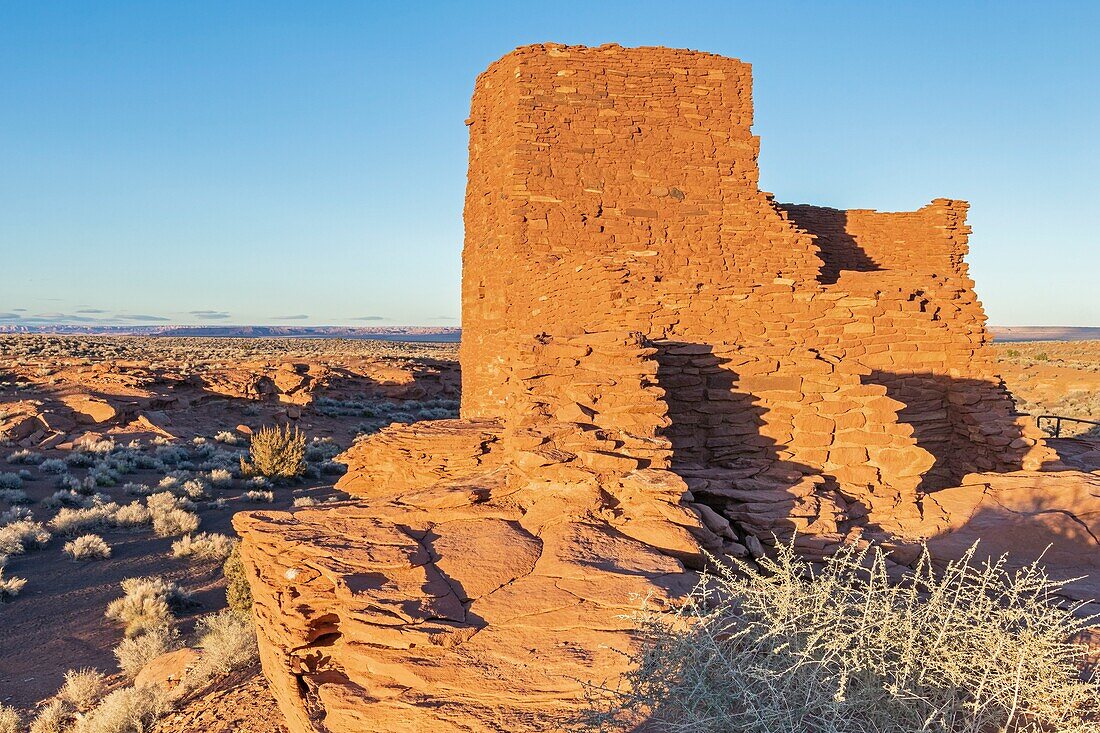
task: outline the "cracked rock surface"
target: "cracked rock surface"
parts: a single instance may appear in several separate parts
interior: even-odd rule
[[[678,559],[622,532],[631,519],[614,511],[616,486],[546,484],[513,490],[500,483],[476,494],[463,485],[331,508],[237,515],[237,528],[247,539],[242,548],[253,588],[264,670],[293,730],[372,731],[509,731],[558,729],[574,711],[582,694],[582,682],[612,682],[623,671],[632,623],[628,617],[644,601],[661,605],[685,592],[697,578]],[[631,477],[636,502],[640,484],[648,484],[653,511],[676,508],[680,497],[665,475]],[[690,512],[677,513],[688,531],[705,532]],[[671,534],[680,525],[665,519]]]

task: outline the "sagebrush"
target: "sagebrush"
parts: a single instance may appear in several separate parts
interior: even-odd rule
[[[976,562],[974,549],[938,573],[926,553],[903,583],[891,581],[883,554],[873,548],[845,548],[818,568],[799,558],[789,546],[779,550],[777,560],[761,559],[763,573],[743,563],[720,567],[717,575],[704,578],[678,610],[671,612],[642,611],[636,616],[641,643],[622,688],[592,687],[589,729],[625,730],[645,719],[648,729],[673,733],[1049,733],[1096,733],[1100,724],[1100,688],[1095,680],[1082,678],[1085,648],[1074,641],[1090,622],[1056,600],[1058,587],[1036,563],[1011,572],[1004,559]]]
[[[149,628],[139,635],[125,639],[116,646],[113,652],[124,675],[132,680],[152,659],[180,648],[182,644],[181,636],[175,627],[167,623]]]
[[[171,623],[173,619],[172,609],[186,604],[190,597],[175,584],[158,577],[129,578],[120,582],[125,595],[109,603],[105,614],[107,618],[122,623],[125,627],[125,635],[129,638]]]

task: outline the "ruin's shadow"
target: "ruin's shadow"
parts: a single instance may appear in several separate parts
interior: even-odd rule
[[[927,493],[958,485],[966,474],[976,472],[1005,472],[1023,469],[1023,459],[1031,447],[1016,420],[1020,416],[1008,391],[1000,381],[952,377],[929,373],[899,373],[877,370],[862,378],[862,382],[884,386],[889,397],[905,404],[898,412],[898,421],[911,426],[916,444],[932,455],[936,462],[924,475],[918,490]]]
[[[751,522],[754,514],[770,516],[773,526],[794,528],[806,520],[792,516],[774,522],[787,498],[775,498],[809,478],[818,476],[815,491],[837,497],[846,514],[840,529],[862,526],[871,532],[881,529],[868,521],[866,507],[847,491],[825,468],[792,460],[793,451],[788,442],[797,430],[792,419],[767,419],[768,409],[747,386],[755,378],[743,378],[729,364],[737,359],[716,354],[713,345],[676,341],[656,341],[657,383],[664,391],[669,425],[661,431],[672,447],[671,469],[683,478],[697,500],[737,523]],[[1012,398],[1000,381],[956,378],[928,373],[899,373],[877,370],[862,378],[864,383],[884,386],[889,397],[901,403],[896,422],[911,427],[913,442],[932,456],[934,463],[920,478],[916,497],[960,484],[965,475],[977,472],[1005,472],[1021,470],[1034,442],[1024,436]],[[870,433],[885,432],[886,425],[866,427]],[[875,493],[875,485],[860,488]],[[788,506],[796,505],[793,491]],[[770,374],[763,379],[783,378]]]
[[[734,522],[737,527],[768,541],[773,530],[783,540],[808,518],[797,521],[791,514],[764,532],[751,526],[756,514],[781,515],[797,503],[795,495],[786,493],[809,475],[822,478],[817,490],[838,496],[854,518],[866,516],[866,510],[856,498],[842,494],[834,477],[815,467],[792,460],[782,454],[788,447],[768,434],[767,411],[755,395],[741,386],[742,378],[711,345],[686,342],[660,341],[650,344],[656,348],[658,386],[663,389],[669,424],[662,432],[672,446],[671,470],[685,480],[695,499]],[[767,502],[772,508],[762,509]]]
[[[879,271],[885,269],[867,253],[847,230],[847,211],[808,205],[776,204],[799,229],[813,236],[819,249],[819,256],[824,264],[817,277],[819,284],[828,285],[837,283],[842,271],[868,272]]]

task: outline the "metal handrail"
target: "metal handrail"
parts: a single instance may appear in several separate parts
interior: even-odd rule
[[[1096,421],[1071,417],[1055,415],[1040,415],[1035,418],[1037,424],[1041,426],[1040,421],[1045,419],[1054,420],[1054,431],[1051,437],[1060,438],[1061,424],[1063,420],[1071,422],[1100,426],[1100,421]]]

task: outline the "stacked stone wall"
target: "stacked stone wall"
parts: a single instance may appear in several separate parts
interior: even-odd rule
[[[463,305],[463,417],[530,422],[529,403],[510,397],[532,336],[638,332],[653,343],[667,402],[673,466],[793,462],[860,502],[914,504],[918,490],[949,485],[968,471],[1035,467],[1046,456],[1030,428],[1015,417],[1011,399],[993,371],[981,307],[966,271],[966,203],[939,198],[916,212],[885,213],[778,204],[758,188],[759,139],[752,134],[751,69],[745,63],[713,55],[654,48],[535,46],[518,50],[495,64],[480,78],[471,113],[471,172],[468,189]]]

